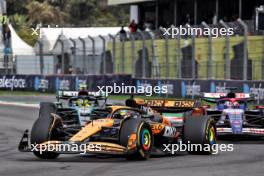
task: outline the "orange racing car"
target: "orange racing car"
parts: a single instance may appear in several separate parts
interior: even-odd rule
[[[133,98],[126,100],[126,106],[108,106],[96,108],[91,112],[90,117],[84,124],[78,122],[73,114],[79,113],[71,109],[63,110],[54,103],[41,103],[40,106],[39,116],[33,126],[30,137],[26,129],[19,145],[20,152],[32,152],[38,157],[44,159],[52,159],[57,158],[60,154],[77,153],[108,154],[114,155],[115,154],[123,155],[128,159],[147,159],[151,154],[158,153],[168,154],[164,149],[165,144],[173,144],[182,141],[183,143],[207,145],[211,146],[216,143],[216,134],[215,125],[212,119],[204,115],[202,108],[197,107],[196,101],[192,100],[167,100],[163,99],[147,100]],[[203,153],[211,154],[211,150],[207,151],[202,149],[199,151],[189,151],[189,153]]]

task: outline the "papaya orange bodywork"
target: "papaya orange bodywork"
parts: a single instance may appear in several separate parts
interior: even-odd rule
[[[114,123],[114,121],[115,120],[107,118],[109,119],[101,119],[95,120],[91,122],[84,127],[77,133],[71,138],[70,139],[69,141],[76,142],[81,142],[93,135],[100,131],[104,127],[112,127]]]

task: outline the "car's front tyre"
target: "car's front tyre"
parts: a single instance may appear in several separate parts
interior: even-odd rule
[[[55,140],[57,136],[53,135],[52,136],[55,126],[54,119],[51,114],[52,113],[56,113],[56,106],[54,103],[46,102],[41,102],[40,105],[39,116],[37,120],[35,122],[32,128],[31,133],[31,144],[36,145],[36,144],[40,144],[46,141],[51,140]],[[58,157],[59,155],[58,153],[52,152],[44,152],[40,153],[39,151],[33,151],[34,155],[42,159],[54,159]]]
[[[187,152],[191,154],[212,154],[216,143],[217,142],[216,129],[215,124],[213,119],[207,116],[199,116],[201,117],[194,116],[190,116],[185,118],[183,136],[183,140],[185,144],[195,146],[195,145],[200,147],[199,148],[197,147],[194,149],[198,148],[198,150],[188,150]],[[194,148],[193,146],[192,149]]]
[[[129,119],[125,119],[121,125],[120,131],[119,134],[119,139],[120,145],[127,147],[128,147],[129,138],[133,135],[135,136],[135,148],[133,152],[129,152],[126,156],[127,159],[132,160],[143,160],[148,159],[151,153],[152,148],[153,144],[153,137],[150,125],[143,121],[138,119],[134,119],[133,118]]]

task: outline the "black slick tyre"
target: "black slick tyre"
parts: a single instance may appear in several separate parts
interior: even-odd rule
[[[153,137],[151,129],[149,124],[139,119],[135,119],[131,118],[130,119],[126,119],[122,122],[119,134],[119,141],[120,145],[127,147],[128,146],[128,142],[131,135],[135,135],[136,137],[136,146],[134,150],[129,152],[125,157],[129,160],[144,160],[148,159],[151,154],[151,150],[153,145]]]
[[[198,116],[200,117],[194,116],[189,116],[185,118],[183,133],[183,140],[184,144],[191,146],[191,150],[187,150],[188,153],[193,154],[212,154],[213,152],[213,148],[217,145],[215,145],[217,141],[216,136],[216,129],[215,124],[213,119],[207,116]]]
[[[46,102],[41,102],[40,105],[39,116],[37,120],[35,122],[32,128],[31,133],[31,144],[35,144],[34,145],[43,143],[44,142],[50,140],[55,140],[56,137],[55,136],[51,136],[52,132],[52,127],[54,119],[51,114],[52,113],[56,113],[56,107],[54,103]],[[40,153],[39,151],[33,151],[34,155],[42,159],[54,159],[58,157],[59,155],[58,153],[50,152],[44,152]]]

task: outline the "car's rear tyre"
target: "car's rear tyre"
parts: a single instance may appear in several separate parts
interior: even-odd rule
[[[183,140],[184,144],[186,144],[190,146],[192,145],[191,150],[186,151],[191,154],[212,154],[216,143],[217,142],[216,133],[216,129],[215,124],[213,119],[207,116],[203,116],[197,117],[190,116],[185,118],[183,136]],[[198,146],[199,144],[199,147],[195,147],[195,145]]]
[[[128,119],[124,120],[121,126],[119,134],[119,139],[120,145],[127,147],[128,146],[128,142],[131,135],[132,134],[136,135],[136,148],[131,152],[130,150],[126,157],[129,160],[144,160],[149,158],[153,144],[153,137],[150,125],[143,121],[139,119],[135,119],[131,118],[132,119]]]
[[[54,129],[54,125],[53,123],[54,119],[51,114],[52,113],[56,113],[56,107],[54,103],[46,102],[41,102],[40,104],[39,117],[35,122],[32,128],[31,133],[31,144],[40,144],[46,141],[51,140],[55,140],[56,138],[56,136],[52,136],[52,130]],[[54,159],[58,157],[59,155],[58,153],[50,152],[43,152],[41,153],[37,151],[33,151],[34,155],[42,159]]]
[[[260,112],[261,120],[261,124],[264,129],[264,109],[261,109]]]

